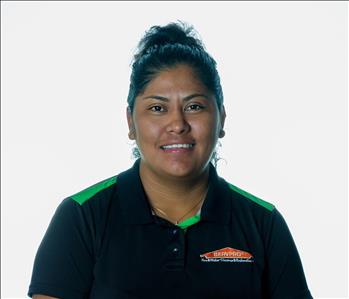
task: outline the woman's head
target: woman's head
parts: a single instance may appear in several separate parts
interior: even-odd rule
[[[141,41],[133,64],[127,114],[128,122],[130,130],[129,137],[136,141],[139,150],[143,168],[162,176],[191,177],[204,172],[214,155],[214,151],[218,138],[224,136],[223,130],[225,115],[222,93],[219,78],[214,60],[206,53],[200,41],[191,35],[192,29],[188,29],[178,24],[171,24],[164,27],[152,27]]]

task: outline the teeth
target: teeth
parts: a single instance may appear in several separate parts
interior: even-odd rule
[[[180,148],[189,148],[193,147],[193,144],[173,144],[171,145],[167,145],[161,147],[164,149]]]

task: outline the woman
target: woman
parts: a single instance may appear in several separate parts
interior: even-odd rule
[[[65,199],[57,209],[39,249],[35,260],[32,279],[28,294],[34,298],[152,298],[216,298],[312,298],[307,286],[299,256],[289,231],[282,217],[274,206],[228,183],[217,175],[215,168],[210,162],[215,156],[215,149],[218,138],[224,137],[225,110],[223,104],[223,96],[215,62],[195,36],[192,29],[180,24],[172,23],[164,27],[154,26],[149,30],[141,41],[132,68],[127,114],[129,129],[129,138],[136,141],[139,157],[132,168],[116,176],[99,183]]]

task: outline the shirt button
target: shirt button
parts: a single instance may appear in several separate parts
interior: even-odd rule
[[[174,248],[173,251],[173,253],[178,253],[179,249],[178,248]]]
[[[175,229],[171,232],[175,235],[178,231],[178,229]]]

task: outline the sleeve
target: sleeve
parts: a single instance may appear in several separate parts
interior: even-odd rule
[[[34,294],[39,294],[67,299],[73,299],[88,298],[89,289],[91,285],[94,261],[93,244],[93,231],[88,223],[88,218],[80,205],[70,198],[66,198],[58,207],[50,223],[37,252],[34,263],[31,281],[29,288],[28,294],[31,298]]]
[[[313,299],[307,285],[301,261],[296,246],[286,223],[281,214],[275,209],[272,212],[272,218],[269,233],[269,237],[266,244],[266,275],[268,294],[269,294],[268,298],[275,299]]]

